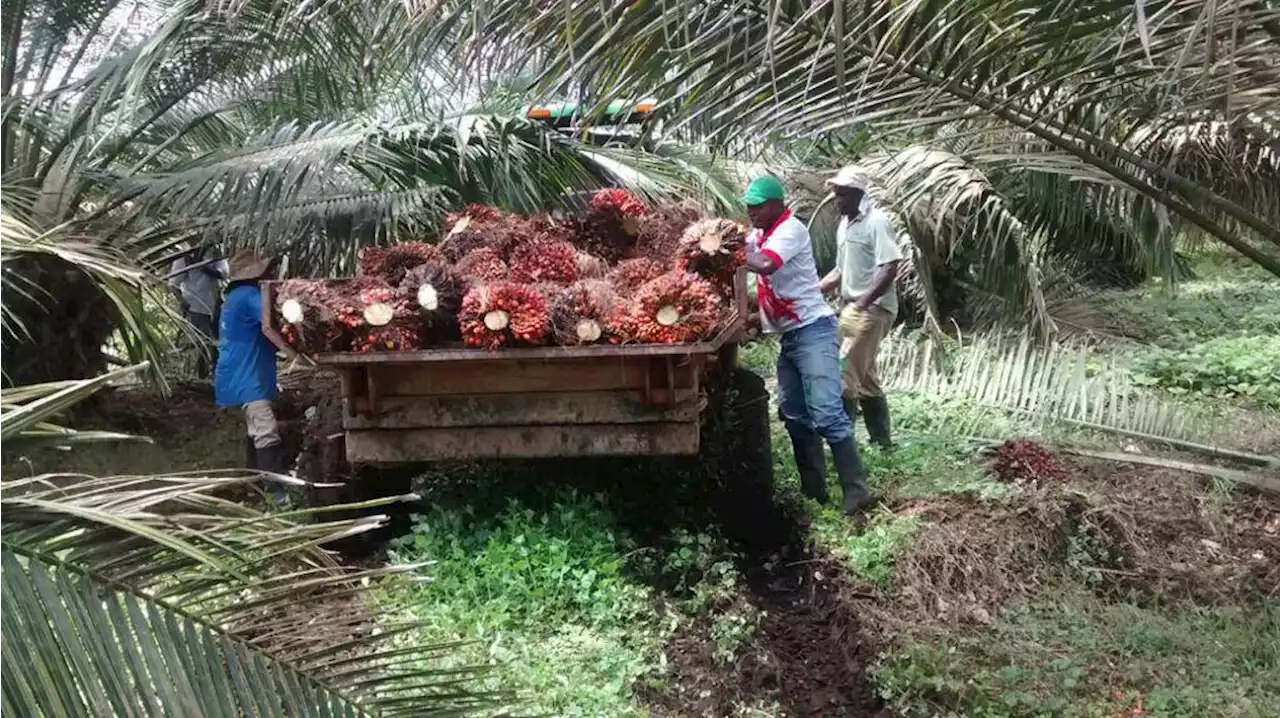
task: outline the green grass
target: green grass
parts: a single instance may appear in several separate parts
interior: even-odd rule
[[[1143,342],[1169,349],[1178,349],[1211,339],[1280,334],[1280,282],[1255,266],[1238,264],[1215,254],[1204,254],[1196,258],[1195,267],[1198,278],[1171,286],[1157,282],[1130,291],[1105,293],[1096,297],[1095,302],[1117,318],[1126,332]]]
[[[1171,393],[1213,398],[1243,397],[1263,406],[1280,409],[1280,332],[1267,336],[1219,337],[1177,349],[1156,348],[1139,354],[1133,368],[1135,383],[1163,388]]]
[[[418,517],[412,533],[398,542],[392,552],[393,563],[433,562],[420,573],[429,580],[417,584],[394,580],[387,585],[387,600],[410,606],[394,620],[411,619],[424,623],[408,640],[432,642],[460,640],[473,641],[454,660],[465,663],[497,665],[490,687],[516,690],[521,711],[562,716],[645,715],[632,700],[632,684],[656,668],[664,618],[655,612],[652,591],[627,575],[618,530],[607,510],[594,498],[567,492],[547,510],[537,512],[513,500],[498,516],[478,517],[466,509],[438,509]]]
[[[511,499],[503,510],[484,516],[470,506],[438,507],[416,518],[412,533],[395,542],[390,557],[394,564],[430,563],[414,572],[419,582],[395,576],[383,585],[383,604],[400,607],[383,615],[387,624],[409,619],[423,624],[403,639],[412,642],[468,641],[448,665],[492,665],[487,688],[516,691],[519,713],[561,716],[648,716],[634,695],[637,684],[661,685],[664,675],[661,642],[690,621],[707,621],[715,659],[728,665],[755,631],[761,616],[742,596],[741,576],[723,540],[713,534],[676,529],[661,546],[641,546],[617,523],[601,497],[553,488],[534,491],[527,501]]]
[[[904,716],[968,716],[984,718],[1116,716],[1141,706],[1147,715],[1187,718],[1210,716],[1253,718],[1273,716],[1280,703],[1280,605],[1273,603],[1247,608],[1144,608],[1125,603],[1108,603],[1079,588],[1050,590],[1037,599],[1015,607],[984,632],[954,634],[899,649],[884,657],[872,671],[882,696]]]
[[[851,576],[885,588],[891,581],[895,556],[922,528],[921,522],[913,517],[896,515],[887,511],[878,512],[862,531],[852,531],[848,520],[836,506],[823,510],[813,525],[813,533],[819,544],[842,561]]]
[[[1160,388],[1176,395],[1192,395],[1217,399],[1236,397],[1265,408],[1280,409],[1280,282],[1259,270],[1212,252],[1194,257],[1194,269],[1199,278],[1169,286],[1156,282],[1138,289],[1102,295],[1096,301],[1117,319],[1122,329],[1145,346],[1119,350],[1132,356],[1134,383]]]

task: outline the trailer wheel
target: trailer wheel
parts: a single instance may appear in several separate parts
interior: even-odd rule
[[[351,465],[346,458],[345,435],[342,424],[342,403],[339,397],[327,397],[317,405],[315,413],[309,418],[297,464],[297,477],[318,484],[339,484],[335,486],[311,487],[307,500],[308,506],[319,507],[355,503],[410,493],[412,478],[417,472],[415,467],[380,467]],[[346,556],[355,558],[369,556],[381,548],[386,542],[407,530],[414,505],[399,503],[382,507],[329,512],[324,515],[326,520],[349,520],[379,514],[387,515],[390,520],[382,528],[335,542],[331,547]]]
[[[774,501],[773,488],[774,480],[768,391],[762,378],[750,370],[736,367],[727,372],[719,384],[720,407],[710,429],[718,446],[707,447],[718,453],[719,484],[715,509],[727,537],[741,545],[743,549],[752,554],[766,553],[784,544],[790,535],[786,518]]]

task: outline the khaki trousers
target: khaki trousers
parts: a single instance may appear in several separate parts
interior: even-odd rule
[[[279,429],[271,401],[267,400],[256,400],[243,405],[247,426],[247,434],[253,441],[255,449],[263,449],[278,445],[280,441]]]
[[[839,324],[841,339],[842,382],[842,397],[856,399],[884,396],[884,392],[880,382],[876,366],[879,345],[894,325],[895,315],[875,304],[869,310],[863,310],[851,303],[841,311]]]

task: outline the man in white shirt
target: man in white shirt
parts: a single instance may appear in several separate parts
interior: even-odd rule
[[[181,256],[174,260],[171,266],[169,283],[182,308],[183,316],[197,331],[207,343],[216,336],[216,318],[218,302],[221,290],[221,282],[230,274],[227,260],[218,260],[210,247],[196,248],[189,256]],[[202,378],[208,374],[208,353],[215,350],[201,347],[197,371]]]
[[[826,467],[822,438],[829,444],[843,492],[843,508],[847,514],[856,514],[874,505],[876,499],[867,486],[866,476],[853,434],[853,425],[842,403],[837,323],[834,313],[823,298],[808,230],[785,206],[783,186],[776,178],[765,176],[752,181],[743,197],[753,228],[747,239],[747,268],[758,275],[757,294],[762,332],[779,334],[781,349],[777,364],[779,411],[792,441],[803,492],[820,503],[827,502]]]
[[[898,306],[896,280],[902,256],[888,215],[876,206],[868,193],[869,178],[854,167],[845,167],[827,182],[834,192],[842,217],[837,232],[838,250],[836,267],[821,281],[823,294],[838,288],[845,305],[840,315],[841,351],[844,362],[842,377],[842,396],[848,415],[855,420],[860,407],[871,441],[885,449],[892,448],[888,403],[878,376],[876,364],[879,345],[895,323]]]

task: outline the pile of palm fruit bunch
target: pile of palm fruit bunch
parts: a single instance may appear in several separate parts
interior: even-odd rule
[[[481,205],[470,205],[448,217],[436,242],[411,241],[363,249],[359,258],[359,276],[350,279],[288,280],[275,284],[274,315],[277,329],[292,347],[304,353],[403,351],[459,345],[487,349],[524,346],[648,343],[687,343],[706,339],[724,326],[733,308],[733,277],[745,260],[745,227],[733,221],[701,218],[696,208],[682,204],[648,204],[624,189],[605,189],[596,193],[581,216],[518,215]]]

